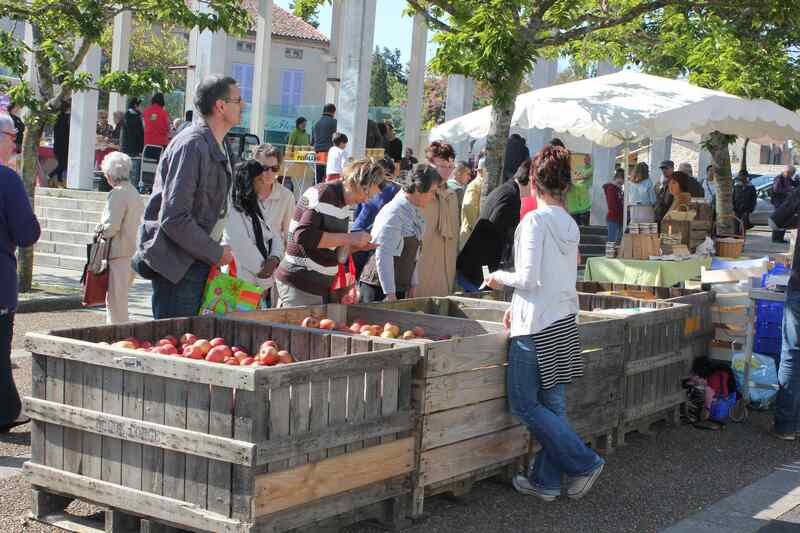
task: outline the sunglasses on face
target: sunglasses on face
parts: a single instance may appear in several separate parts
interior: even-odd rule
[[[279,172],[280,168],[280,165],[270,166],[263,165],[264,172],[265,171],[270,171],[274,173],[275,173]]]

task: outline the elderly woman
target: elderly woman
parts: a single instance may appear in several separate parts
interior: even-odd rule
[[[290,191],[276,180],[280,169],[282,155],[272,144],[262,144],[256,148],[253,158],[262,165],[264,172],[260,179],[263,185],[259,190],[258,197],[259,203],[267,224],[277,236],[281,238],[283,242],[282,251],[286,246],[288,232],[295,206],[295,199],[291,191]]]
[[[570,152],[562,147],[547,145],[532,159],[531,174],[538,207],[521,221],[515,233],[515,271],[496,271],[485,280],[491,288],[513,287],[514,291],[510,309],[505,313],[504,324],[510,331],[507,377],[507,388],[511,413],[521,419],[542,447],[529,474],[516,474],[512,486],[521,493],[550,502],[561,495],[563,474],[567,476],[567,497],[578,500],[589,491],[603,469],[604,461],[586,445],[570,426],[566,418],[565,385],[583,374],[580,341],[577,326],[578,300],[576,291],[577,261],[580,232],[577,224],[564,207],[564,201],[570,186]]]
[[[115,151],[106,155],[102,162],[101,167],[108,183],[112,188],[102,215],[102,222],[95,228],[105,238],[110,240],[109,261],[109,283],[106,301],[107,307],[107,324],[114,324],[128,321],[128,292],[134,278],[130,263],[136,249],[137,234],[144,210],[144,204],[139,194],[129,180],[132,164],[130,157],[122,152]]]
[[[626,185],[628,198],[628,221],[635,223],[649,223],[655,221],[655,212],[654,207],[657,200],[654,185],[649,175],[649,168],[646,162],[638,162],[633,173],[629,178],[628,184]]]
[[[296,208],[290,225],[286,252],[275,274],[279,307],[314,305],[339,301],[340,295],[332,292],[332,286],[340,264],[345,262],[350,252],[374,248],[370,243],[370,234],[366,232],[349,232],[349,206],[364,202],[379,192],[384,183],[384,172],[382,167],[371,159],[362,159],[345,166],[342,179],[319,184],[306,190]]]
[[[361,284],[361,301],[367,303],[384,300],[391,301],[413,296],[413,289],[418,285],[417,263],[422,239],[425,229],[425,220],[422,210],[433,200],[442,178],[432,166],[425,164],[418,164],[413,168],[400,192],[377,214],[372,232],[372,242],[380,246],[366,264],[360,278]]]
[[[222,243],[230,246],[236,263],[237,277],[265,289],[263,302],[268,306],[270,301],[270,291],[274,284],[273,274],[278,265],[283,254],[283,240],[281,235],[270,228],[270,213],[261,200],[265,194],[265,187],[282,187],[274,182],[274,173],[255,160],[249,160],[239,164],[236,170],[231,196],[231,206],[223,235]]]

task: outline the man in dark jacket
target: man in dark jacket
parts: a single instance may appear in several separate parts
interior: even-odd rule
[[[782,326],[782,341],[778,374],[779,389],[777,394],[774,419],[774,433],[779,439],[794,441],[800,432],[800,246],[796,246],[794,253],[791,274],[787,288]],[[779,228],[797,228],[798,216],[800,212],[800,188],[796,188],[793,192],[783,199],[772,214],[772,223]],[[786,179],[793,178],[793,169],[787,169]]]
[[[531,188],[529,174],[530,160],[525,160],[518,168],[512,179],[493,190],[485,200],[481,202],[480,217],[457,259],[457,281],[466,292],[476,292],[483,279],[482,266],[487,265],[490,271],[496,271],[503,262],[509,261],[512,255],[514,233],[520,220],[521,198],[529,196]]]
[[[137,97],[129,99],[128,108],[124,116],[120,133],[120,141],[121,151],[127,154],[131,159],[132,164],[131,175],[131,181],[141,191],[144,185],[139,182],[141,171],[141,157],[144,144],[144,127],[141,113],[139,109],[141,102]]]
[[[381,132],[379,126],[375,121],[368,119],[367,122],[366,147],[368,149],[376,149],[385,148],[384,137]]]
[[[742,221],[745,231],[753,227],[749,220],[750,215],[755,209],[757,201],[757,195],[755,187],[749,181],[749,175],[746,170],[742,170],[739,174],[738,179],[734,187],[733,196],[733,205],[735,216]]]
[[[504,159],[503,172],[503,180],[505,181],[512,177],[517,171],[520,165],[526,160],[530,158],[530,153],[525,140],[519,134],[515,133],[509,137],[506,147]]]
[[[63,102],[61,111],[56,120],[53,131],[53,150],[57,163],[56,168],[49,174],[50,180],[48,185],[51,187],[65,187],[64,183],[67,169],[69,146],[70,124],[71,119],[70,108],[70,102]]]
[[[771,201],[776,210],[795,189],[794,178],[797,170],[792,166],[788,166],[785,170],[774,178]],[[785,231],[781,229],[772,230],[772,242],[783,243]]]
[[[392,158],[395,163],[399,163],[403,157],[403,142],[396,136],[393,124],[386,122],[386,130],[387,154]]]
[[[323,114],[314,125],[312,131],[312,141],[316,155],[317,166],[316,167],[316,182],[319,183],[325,182],[327,154],[332,145],[333,136],[337,129],[337,121],[335,118],[336,108],[334,104],[326,104],[323,109]]]
[[[152,301],[153,315],[156,319],[198,315],[211,265],[226,265],[233,260],[231,248],[220,244],[228,213],[228,197],[232,180],[231,162],[224,146],[224,137],[241,119],[242,100],[240,90],[233,78],[212,75],[204,79],[197,87],[194,103],[204,119],[182,131],[166,148],[158,166],[153,192],[146,207],[138,241],[138,249],[132,261],[135,271],[152,282],[153,292]]]

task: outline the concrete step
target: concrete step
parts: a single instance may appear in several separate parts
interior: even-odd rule
[[[595,234],[581,234],[580,245],[589,244],[605,244],[607,240],[607,233],[601,235]]]
[[[585,235],[607,235],[608,230],[606,226],[580,226],[580,231],[582,236]]]
[[[35,212],[38,218],[57,219],[75,221],[92,222],[96,224],[100,222],[102,218],[102,212],[80,210],[78,209],[67,209],[47,207],[43,207],[35,206]]]
[[[83,271],[85,263],[85,259],[58,255],[47,253],[34,252],[34,264],[36,265],[70,270]]]
[[[42,196],[88,200],[100,201],[105,202],[109,193],[105,192],[87,191],[81,190],[37,187],[36,192],[37,197]],[[142,195],[145,199],[149,198],[149,195]]]
[[[579,247],[580,253],[583,255],[605,255],[605,243],[601,244],[581,244]]]
[[[93,222],[78,220],[68,220],[52,218],[40,218],[40,224],[43,230],[53,230],[86,233],[93,233],[98,222]]]
[[[41,196],[37,194],[35,204],[36,207],[67,209],[74,209],[95,212],[102,212],[106,203],[106,199],[100,200],[84,199],[49,196],[45,195]]]
[[[35,245],[34,252],[39,252],[77,258],[81,259],[85,259],[86,255],[86,244],[74,244],[50,241],[40,239]]]
[[[40,240],[71,244],[87,244],[92,242],[94,234],[92,233],[88,233],[68,231],[63,231],[47,229],[43,229]]]

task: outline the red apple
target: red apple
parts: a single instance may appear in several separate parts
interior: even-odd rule
[[[169,343],[175,346],[178,346],[179,342],[178,338],[172,335],[168,335],[163,338],[171,342]]]
[[[138,346],[129,340],[122,340],[120,341],[115,342],[110,346],[117,348],[123,348],[133,350],[137,350]]]
[[[319,328],[320,324],[320,321],[316,318],[312,316],[307,316],[309,317],[304,318],[301,324],[302,324],[303,327],[314,328]]]
[[[170,345],[162,345],[160,348],[160,353],[164,354],[165,355],[174,355],[178,354],[178,352],[174,345],[168,344]]]
[[[415,336],[413,332],[409,330],[408,330],[404,332],[403,333],[401,338],[404,340],[410,340],[415,338]]]
[[[157,342],[158,347],[159,346],[167,345],[170,344],[174,344],[169,340],[171,339],[163,338]]]
[[[200,349],[205,356],[209,352],[212,347],[209,341],[205,339],[200,339],[193,343],[193,347]]]
[[[180,343],[183,344],[194,344],[198,339],[194,334],[190,333],[184,333],[180,338]]]
[[[124,339],[124,340],[131,343],[137,348],[141,347],[141,342],[137,339],[133,337],[131,337]]]
[[[264,365],[269,366],[273,366],[279,363],[280,362],[280,358],[277,354],[272,354],[267,356],[260,359],[260,362]]]
[[[224,362],[224,364],[232,366],[239,366],[240,362],[235,358],[232,357],[227,359]]]
[[[356,319],[354,322],[354,324],[356,324],[360,326],[364,325],[366,323],[361,319]]]
[[[250,357],[247,353],[240,350],[234,352],[233,355],[234,358],[241,362],[244,359]]]
[[[332,320],[328,318],[325,318],[319,321],[319,328],[322,329],[326,329],[331,330],[335,329],[336,325],[335,321]]]
[[[372,329],[372,326],[367,324],[362,324],[359,329],[360,334],[361,333],[368,332]]]
[[[232,346],[231,345],[231,350],[234,354],[238,352],[248,353],[247,352],[247,350],[243,347],[236,345]]]
[[[206,354],[202,349],[196,346],[192,345],[188,349],[185,356],[192,359],[196,359],[200,360],[205,358]]]
[[[284,350],[278,352],[279,362],[283,364],[286,364],[294,362],[294,360],[292,356],[288,351]]]
[[[353,332],[354,333],[360,333],[362,325],[358,323],[354,323],[349,327],[349,331]]]
[[[268,347],[273,347],[277,349],[278,349],[278,345],[276,341],[272,340],[267,340],[261,343],[259,350],[262,350]]]
[[[226,346],[222,345],[220,346],[216,346],[211,349],[206,356],[206,361],[217,362],[224,362],[228,358],[232,357],[231,349]]]
[[[217,337],[210,340],[210,343],[212,347],[220,346],[221,345],[225,345],[225,341],[223,338]]]
[[[384,326],[383,331],[390,334],[391,338],[395,338],[400,336],[400,327],[395,324],[387,322]]]
[[[257,358],[260,360],[273,356],[277,357],[278,351],[275,347],[271,346],[265,346],[260,350]]]
[[[421,327],[417,326],[412,329],[413,334],[417,337],[423,337],[425,334],[425,330]]]
[[[256,359],[252,357],[247,357],[239,361],[240,366],[250,366],[256,363]]]
[[[140,348],[148,349],[152,347],[154,345],[150,342],[145,340],[140,342]]]

